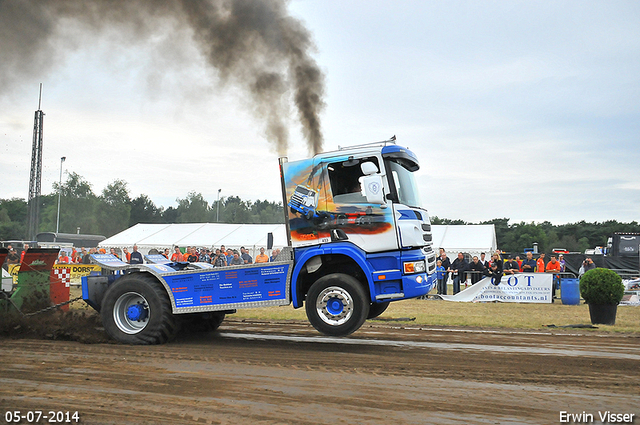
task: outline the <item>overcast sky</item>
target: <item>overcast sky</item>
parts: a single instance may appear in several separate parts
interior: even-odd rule
[[[513,222],[550,221],[556,224],[580,221],[640,221],[640,2],[634,1],[355,1],[291,1],[289,13],[303,21],[318,47],[313,56],[326,75],[326,108],[321,116],[325,150],[386,139],[393,135],[418,155],[422,164],[418,176],[423,203],[432,216],[477,222],[506,216]],[[39,83],[43,82],[44,146],[42,193],[51,193],[60,173],[60,157],[67,157],[62,171],[78,173],[91,183],[96,194],[115,179],[127,180],[132,198],[144,193],[165,209],[194,190],[214,202],[219,188],[222,196],[238,195],[243,199],[281,201],[276,152],[263,136],[263,124],[253,117],[248,100],[232,86],[221,87],[188,37],[172,36],[171,28],[159,28],[155,36],[138,43],[119,43],[110,33],[86,34],[67,21],[56,43],[57,59],[38,67],[0,92],[0,198],[27,197],[28,192],[34,112],[37,108]],[[309,155],[299,125],[291,119],[289,160],[301,159]],[[168,60],[166,49],[179,51]]]

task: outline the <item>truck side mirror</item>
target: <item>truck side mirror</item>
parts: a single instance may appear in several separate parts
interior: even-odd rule
[[[373,175],[366,175],[359,178],[360,183],[362,190],[363,195],[366,197],[368,203],[373,204],[386,205],[384,198],[382,179],[382,176],[375,174]]]

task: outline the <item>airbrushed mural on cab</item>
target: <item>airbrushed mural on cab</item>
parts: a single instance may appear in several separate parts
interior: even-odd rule
[[[293,246],[303,246],[331,240],[331,230],[339,230],[340,234],[344,233],[347,238],[358,245],[362,245],[367,235],[379,235],[389,231],[390,237],[394,237],[392,222],[392,208],[382,208],[378,205],[368,204],[361,192],[358,182],[346,182],[353,187],[344,187],[345,182],[340,180],[334,175],[330,175],[332,168],[348,162],[348,156],[320,160],[316,158],[283,164],[286,190],[287,208]],[[334,196],[334,191],[343,192]]]

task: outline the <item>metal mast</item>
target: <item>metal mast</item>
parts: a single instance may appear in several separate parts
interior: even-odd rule
[[[42,83],[40,83],[39,108],[35,113],[32,150],[29,190],[28,205],[28,222],[27,227],[28,237],[31,241],[35,240],[39,227],[40,201],[41,189],[42,167],[43,137],[43,120],[44,114],[41,109],[42,89]]]

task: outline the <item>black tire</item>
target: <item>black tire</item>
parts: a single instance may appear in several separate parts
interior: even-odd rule
[[[221,325],[223,322],[225,318],[225,313],[224,313],[212,312],[214,313],[210,313],[210,317],[209,318],[205,320],[209,329],[209,331],[214,331],[218,329]]]
[[[225,312],[207,312],[205,313],[195,313],[180,315],[182,329],[187,332],[209,332],[217,330],[222,323],[225,317]]]
[[[370,303],[369,297],[361,283],[355,278],[349,275],[340,273],[333,273],[318,279],[309,289],[305,303],[306,314],[313,327],[323,334],[333,336],[345,336],[354,332],[362,326],[368,316]]]
[[[367,319],[372,319],[377,317],[381,315],[388,307],[390,303],[391,302],[383,302],[381,303],[373,303],[370,305],[369,312]]]
[[[161,344],[173,339],[178,331],[178,323],[172,312],[172,306],[167,292],[157,279],[151,275],[135,273],[122,277],[109,287],[104,296],[101,308],[101,316],[103,325],[108,335],[119,342],[138,345]]]

